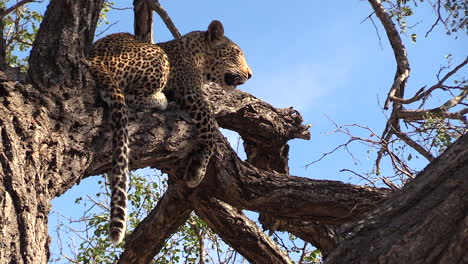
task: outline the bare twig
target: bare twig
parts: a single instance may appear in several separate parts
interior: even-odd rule
[[[300,264],[302,264],[306,255],[307,251],[306,251],[308,243],[305,240],[304,242],[304,246],[303,246],[301,251],[302,251],[300,258],[298,262]]]
[[[390,188],[395,191],[400,189],[399,187],[395,185],[392,181],[388,180],[386,177],[382,177],[382,180],[386,186],[387,185]]]
[[[206,259],[206,254],[204,242],[204,235],[203,230],[202,230],[197,226],[195,222],[188,222],[188,223],[195,234],[198,240],[198,244],[199,248],[198,247],[199,255],[199,264],[204,264]]]
[[[434,22],[430,29],[426,32],[425,37],[427,37],[430,33],[441,20],[441,15],[440,11],[441,7],[441,1],[439,1],[441,0],[437,1],[437,10],[436,8],[437,18],[435,22]]]
[[[354,139],[349,139],[347,142],[339,145],[330,151],[323,154],[322,155],[321,157],[305,165],[305,169],[306,168],[320,161],[327,156],[337,151],[338,149],[343,148],[350,144],[352,142],[356,140]]]
[[[414,149],[423,156],[429,161],[433,161],[435,159],[433,155],[428,151],[411,139],[407,134],[403,133],[400,131],[395,131],[395,135],[401,139],[408,145]]]
[[[373,12],[368,16],[362,21],[361,20],[361,24],[368,19],[372,22],[373,25],[377,35],[379,41],[379,45],[383,51],[383,49],[381,39],[381,37],[379,33],[378,29],[373,19],[372,20],[372,15],[376,14],[374,13],[376,12]]]
[[[113,26],[120,22],[119,20],[118,20],[114,22],[109,25],[103,30],[95,35],[97,36],[95,37],[100,37],[102,35],[107,31]]]
[[[462,68],[468,63],[468,58],[466,58],[463,62],[458,65],[452,70],[445,75],[442,79],[440,79],[438,83],[434,85],[424,92],[420,89],[416,94],[415,96],[409,99],[398,98],[394,98],[394,101],[403,104],[409,104],[422,99],[422,98],[426,97],[432,92],[436,89],[440,88],[444,88],[443,83]]]
[[[362,175],[352,170],[348,169],[342,169],[338,172],[349,172],[362,179],[366,181],[374,187],[376,187],[374,181],[371,181],[369,178],[369,177]]]
[[[350,127],[355,127],[360,128],[366,130],[373,136],[378,136],[373,130],[368,127],[357,124],[348,124],[339,126],[335,121],[328,117],[327,118],[335,125],[336,129],[326,134],[331,134],[339,132],[347,135],[351,138],[346,142],[339,145],[330,151],[325,153],[319,158],[305,165],[306,168],[311,165],[320,161],[327,156],[333,153],[342,148],[344,148],[354,161],[356,164],[358,160],[352,153],[348,147],[351,143],[355,141],[359,142],[364,143],[369,146],[379,145],[381,142],[381,140],[373,140],[366,138],[354,136],[348,129]]]

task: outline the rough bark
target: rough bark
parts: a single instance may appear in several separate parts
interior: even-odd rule
[[[80,179],[93,155],[88,151],[92,141],[87,135],[89,131],[97,131],[94,120],[101,118],[94,105],[94,94],[91,76],[86,73],[86,65],[80,61],[92,40],[101,1],[66,1],[59,0],[51,2],[47,11],[31,57],[31,79],[36,85],[22,85],[3,76],[0,81],[0,211],[0,227],[2,238],[0,253],[0,263],[46,263],[49,255],[48,217],[51,199],[63,193]]]
[[[178,227],[184,224],[189,217],[193,209],[190,203],[189,204],[183,194],[183,190],[178,189],[188,189],[182,185],[172,185],[158,202],[156,208],[149,214],[147,218],[139,224],[145,227],[137,229],[126,241],[126,247],[133,250],[126,250],[122,255],[119,263],[150,263],[154,256],[154,252],[158,252],[163,246],[166,239],[176,232]],[[143,247],[141,243],[145,243]],[[157,219],[154,221],[151,219]]]
[[[468,221],[468,134],[465,134],[446,151],[426,168],[411,182],[385,202],[362,222],[345,231],[349,235],[332,253],[326,263],[468,263],[468,254],[466,246],[468,241],[467,225]]]

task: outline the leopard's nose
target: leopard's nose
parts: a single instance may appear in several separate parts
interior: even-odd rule
[[[249,70],[247,79],[250,79],[252,76],[252,74]]]

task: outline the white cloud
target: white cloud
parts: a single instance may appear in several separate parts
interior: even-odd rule
[[[320,101],[319,100],[331,95],[336,92],[336,88],[345,83],[350,71],[350,63],[345,63],[336,61],[336,63],[330,62],[323,64],[289,64],[289,69],[280,68],[284,71],[264,73],[255,80],[251,79],[253,83],[249,84],[249,91],[261,99],[266,101],[277,107],[288,107],[292,106],[296,109],[304,111],[311,107],[311,105]]]

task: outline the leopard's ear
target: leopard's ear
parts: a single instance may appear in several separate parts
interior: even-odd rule
[[[218,44],[219,43],[223,40],[224,34],[224,28],[221,22],[217,20],[213,20],[209,25],[208,28],[207,35],[210,42],[214,42],[214,44]]]

